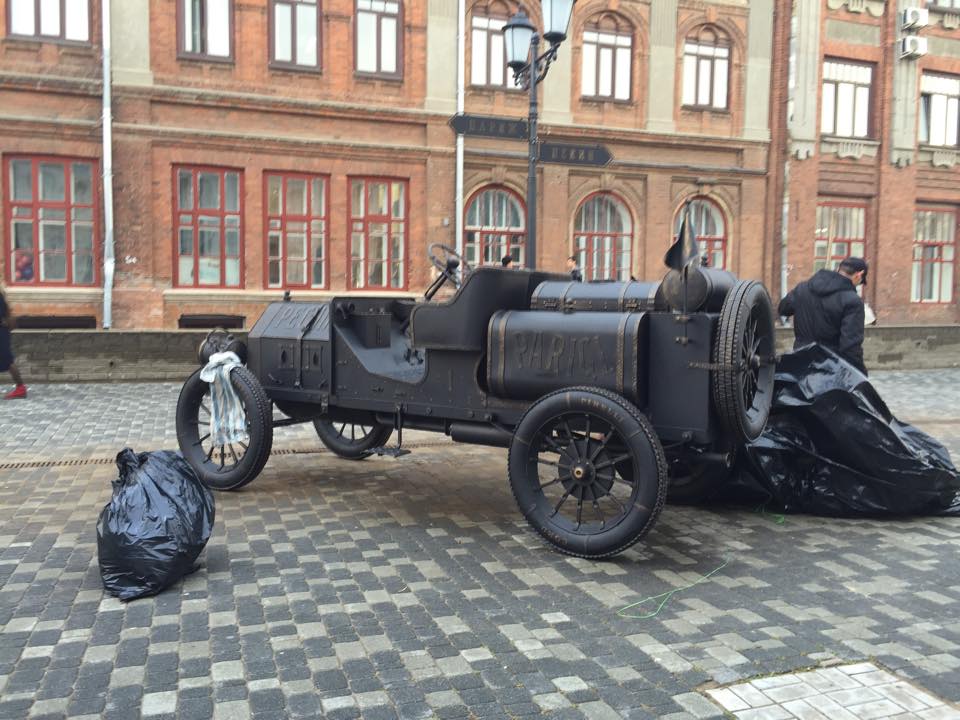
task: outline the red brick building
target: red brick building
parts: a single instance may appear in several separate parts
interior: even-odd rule
[[[788,95],[788,132],[776,153],[784,162],[785,189],[778,235],[786,284],[791,286],[819,267],[831,266],[848,253],[865,256],[871,267],[865,295],[882,323],[955,323],[958,319],[955,247],[960,206],[958,115],[960,87],[960,2],[883,2],[879,0],[795,0],[792,32],[789,18],[779,17],[779,33],[789,38],[788,72],[793,78]]]
[[[446,122],[458,109],[458,38],[463,41],[463,108],[466,113],[525,117],[527,102],[504,67],[501,25],[518,7],[513,0],[466,0],[463,18],[454,0],[125,0],[111,3],[112,106],[115,274],[111,306],[113,327],[176,327],[193,315],[237,315],[249,327],[266,303],[290,288],[298,297],[350,292],[420,292],[431,277],[425,250],[433,241],[460,246],[470,261],[496,261],[507,252],[526,264],[525,219],[526,146],[521,142],[466,138],[459,193],[457,139]],[[604,168],[541,164],[537,266],[559,270],[570,252],[578,253],[588,277],[658,278],[680,206],[693,198],[703,244],[716,263],[779,291],[783,256],[791,285],[814,268],[818,214],[863,217],[864,251],[873,264],[868,296],[883,320],[955,321],[955,302],[912,302],[910,284],[916,208],[952,208],[960,199],[949,146],[914,143],[909,163],[902,125],[894,148],[894,107],[920,105],[920,69],[948,78],[928,92],[948,103],[956,32],[951,13],[931,12],[929,55],[909,63],[917,76],[913,99],[905,99],[892,44],[901,31],[890,2],[799,0],[793,4],[762,0],[578,0],[569,32],[541,92],[541,137],[545,140],[605,144],[615,160]],[[4,222],[0,227],[0,274],[20,315],[104,317],[104,183],[101,0],[70,0],[61,11],[40,0],[4,0],[0,38],[0,147]],[[847,84],[845,65],[867,62],[871,70],[869,135],[850,142],[821,133],[819,104],[825,59],[839,59],[834,85]],[[797,87],[804,87],[805,106],[794,88],[789,133],[786,116],[792,19]],[[926,223],[936,235],[942,289],[947,250],[943,214]],[[937,143],[950,140],[939,123],[934,129]]]

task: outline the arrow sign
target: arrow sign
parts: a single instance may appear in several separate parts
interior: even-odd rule
[[[502,139],[527,140],[527,121],[521,120],[489,116],[459,114],[450,118],[449,125],[456,133],[471,136],[488,137]]]
[[[584,166],[604,166],[610,163],[613,158],[607,147],[602,145],[585,145],[544,142],[540,144],[540,162]]]

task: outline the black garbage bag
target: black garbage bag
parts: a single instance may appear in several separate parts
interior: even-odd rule
[[[194,564],[210,537],[216,512],[212,493],[199,480],[192,469],[178,452],[166,451],[136,454],[128,447],[117,455],[119,478],[113,481],[113,495],[100,514],[97,526],[99,562],[104,589],[124,601],[157,594],[194,570]]]
[[[943,445],[919,429],[896,419],[864,375],[832,351],[815,343],[783,356],[777,364],[773,408],[764,434],[741,451],[735,469],[716,499],[755,502],[782,510],[830,516],[960,515],[960,475]]]

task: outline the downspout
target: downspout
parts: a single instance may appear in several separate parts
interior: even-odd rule
[[[463,256],[464,248],[464,137],[461,133],[456,136],[455,206],[455,244],[457,253]],[[456,110],[457,114],[464,114],[465,49],[466,0],[458,0],[457,23],[457,71]]]
[[[114,246],[112,127],[112,107],[111,34],[111,0],[106,0],[101,4],[102,24],[103,79],[102,84],[102,135],[104,219],[103,294],[103,329],[109,329],[112,324],[112,295],[115,269]]]
[[[783,191],[781,215],[780,242],[780,278],[781,284],[780,293],[781,299],[788,293],[788,234],[790,199],[790,166],[794,95],[796,86],[797,44],[797,31],[798,23],[796,15],[796,2],[791,2],[790,32],[788,54],[788,64],[786,136],[783,171]]]

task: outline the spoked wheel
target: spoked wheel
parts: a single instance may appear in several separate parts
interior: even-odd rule
[[[729,292],[722,306],[717,339],[714,348],[714,361],[718,367],[713,374],[713,390],[714,402],[722,424],[736,444],[753,441],[763,432],[772,405],[775,367],[775,345],[773,308],[768,294],[762,283],[755,281],[741,281]]]
[[[325,446],[338,456],[347,459],[359,460],[368,457],[374,448],[385,446],[394,429],[385,425],[376,424],[364,425],[319,419],[314,421],[317,434]]]
[[[520,509],[532,527],[561,552],[585,558],[611,557],[639,541],[652,527],[663,506],[667,487],[666,460],[661,446],[649,422],[631,403],[616,395],[596,388],[573,388],[549,394],[532,405],[518,425],[509,452],[509,472],[511,487]]]
[[[186,381],[178,399],[176,419],[178,441],[182,454],[204,484],[215,490],[234,490],[252,481],[260,473],[269,457],[272,446],[272,405],[255,377],[246,367],[237,367],[231,373],[231,382],[240,400],[241,407],[246,419],[246,435],[241,441],[220,445],[215,443],[211,434],[211,421],[212,406],[209,383],[200,379],[199,369]]]

